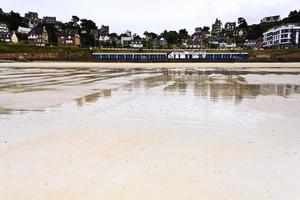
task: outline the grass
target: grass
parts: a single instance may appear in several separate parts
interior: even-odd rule
[[[33,45],[29,45],[25,42],[21,42],[17,44],[8,43],[4,43],[0,42],[0,53],[36,53],[59,52],[82,53],[88,53],[92,52],[99,53],[151,53],[166,53],[166,52],[170,53],[172,51],[161,50],[161,51],[134,49],[129,49],[131,50],[126,49],[122,50],[118,49],[119,50],[107,49],[102,49],[96,48],[91,51],[87,48],[69,47],[61,47],[54,45],[48,45],[44,47],[40,47]],[[216,52],[214,53],[220,52],[224,53],[225,52],[246,52],[250,54],[251,56],[266,55],[276,56],[281,55],[286,55],[300,52],[300,49],[276,49],[254,50],[217,50],[209,49],[211,50],[206,50],[206,52]]]
[[[0,42],[0,53],[29,53],[33,52],[36,53],[43,52],[41,53],[52,52],[83,52],[88,51],[88,49],[73,47],[64,47],[54,46],[48,45],[44,47],[34,46],[36,45],[30,45],[22,43],[15,44],[9,43],[4,43]]]

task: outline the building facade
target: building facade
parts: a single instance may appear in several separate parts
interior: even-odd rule
[[[273,16],[263,17],[265,18],[261,19],[261,23],[265,23],[276,22],[280,21],[281,17],[280,19],[280,15],[275,15],[277,16]]]
[[[130,47],[135,48],[143,48],[143,43],[141,39],[135,39],[131,41],[130,46]]]
[[[222,30],[222,23],[220,19],[219,21],[218,17],[213,25],[212,23],[212,29],[211,34],[214,35],[218,35]]]
[[[25,18],[29,19],[33,19],[34,20],[38,19],[38,13],[36,12],[30,12],[30,11],[27,13],[25,13]]]
[[[34,27],[30,32],[28,38],[28,43],[31,44],[38,46],[45,46],[49,41],[48,32],[47,32],[45,27]]]
[[[299,48],[300,46],[300,24],[289,24],[277,27],[276,27],[269,30],[263,34],[263,40],[262,47],[267,48]]]
[[[236,27],[236,22],[227,22],[225,25],[225,30],[231,32],[235,31]]]
[[[203,48],[203,40],[201,39],[191,37],[187,39],[186,39],[184,43],[182,44],[187,48]]]
[[[62,32],[61,32],[58,38],[58,45],[61,46],[80,46],[80,37],[78,33],[74,31],[64,31]]]
[[[131,41],[135,38],[131,35],[133,34],[129,31],[125,32],[127,33],[121,35],[121,43],[123,47],[130,47],[131,43]]]
[[[43,21],[46,23],[50,24],[54,24],[58,21],[56,21],[56,17],[45,16],[44,18],[43,16]]]

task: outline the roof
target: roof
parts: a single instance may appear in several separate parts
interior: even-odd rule
[[[19,26],[17,31],[20,32],[26,32],[28,33],[32,30],[30,28],[24,27]]]
[[[78,33],[76,32],[78,31],[72,30],[70,31],[61,31],[59,35],[61,37],[70,37],[68,36],[73,37],[80,37]]]
[[[187,45],[202,45],[203,44],[202,40],[198,39],[194,38],[196,39],[192,38],[190,38],[186,40]]]
[[[45,27],[36,27],[32,29],[29,33],[29,35],[41,35],[44,31]]]
[[[214,42],[223,43],[223,42],[228,43],[232,43],[233,41],[231,39],[223,37],[214,37],[210,39],[210,42]]]

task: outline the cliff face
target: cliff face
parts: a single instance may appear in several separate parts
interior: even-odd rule
[[[45,61],[67,61],[71,60],[78,61],[89,61],[90,59],[90,55],[87,53],[78,53],[58,52],[41,52],[35,53],[31,52],[29,53],[0,53],[0,60],[6,60],[25,61],[36,61],[34,60],[40,61],[44,60]]]

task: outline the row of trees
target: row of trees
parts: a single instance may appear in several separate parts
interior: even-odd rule
[[[38,26],[45,26],[49,34],[49,39],[50,43],[56,43],[60,31],[65,30],[73,30],[78,32],[81,37],[81,41],[83,46],[93,46],[97,45],[97,36],[93,33],[97,32],[98,28],[95,22],[91,20],[87,19],[81,19],[77,16],[73,16],[67,23],[58,22],[55,24],[48,24],[42,21]],[[262,23],[258,24],[248,25],[247,21],[243,17],[238,18],[238,23],[237,28],[244,31],[246,33],[244,37],[240,38],[233,32],[227,32],[223,29],[222,33],[219,35],[232,38],[241,43],[248,39],[259,39],[265,31],[275,26],[287,23],[300,23],[300,11],[295,10],[290,12],[289,16],[285,18],[278,22],[266,23]],[[183,40],[187,39],[190,35],[186,29],[182,29],[178,31],[170,31],[164,30],[161,34],[157,34],[153,32],[145,31],[144,36],[148,39],[144,41],[145,47],[151,48],[153,45],[153,41],[157,39],[164,38],[168,42],[169,46],[177,46],[181,45]],[[16,31],[19,26],[28,27],[28,20],[24,17],[20,16],[20,14],[12,11],[8,13],[4,13],[0,8],[0,22],[6,23],[11,31]],[[120,39],[121,35],[112,32],[109,36],[112,38]],[[210,32],[210,27],[204,26],[200,31],[206,32]],[[19,34],[20,39],[26,39],[26,35]],[[109,44],[113,45],[111,46],[118,47],[117,42],[114,42]],[[136,35],[135,38],[141,38]]]

